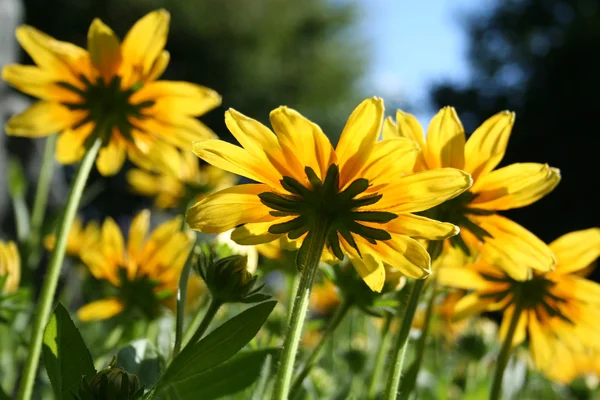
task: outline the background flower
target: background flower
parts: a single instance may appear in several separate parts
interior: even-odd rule
[[[104,143],[95,164],[102,175],[113,175],[121,169],[126,155],[135,162],[149,167],[153,160],[174,171],[178,169],[176,147],[187,149],[192,141],[212,136],[213,132],[195,118],[220,105],[221,99],[217,93],[207,88],[187,82],[171,81],[157,81],[168,65],[170,55],[164,48],[167,38],[170,15],[164,9],[150,13],[138,21],[121,42],[111,29],[97,18],[89,27],[87,51],[71,43],[58,41],[30,26],[22,26],[17,29],[16,38],[37,65],[31,66],[13,64],[4,66],[1,77],[16,88],[41,100],[22,113],[10,118],[5,127],[7,134],[30,137],[39,137],[60,132],[56,150],[56,159],[63,164],[75,163],[83,157],[87,147],[98,137]]]

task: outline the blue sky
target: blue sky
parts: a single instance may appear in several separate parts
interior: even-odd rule
[[[387,98],[394,99],[411,104],[420,121],[426,124],[435,111],[430,106],[427,95],[430,85],[434,82],[448,79],[462,83],[469,78],[468,62],[466,58],[467,38],[465,31],[461,26],[461,16],[471,12],[489,8],[494,2],[489,0],[355,0],[362,9],[362,33],[370,44],[371,64],[365,83],[367,92]]]

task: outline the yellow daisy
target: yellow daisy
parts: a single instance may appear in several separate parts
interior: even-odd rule
[[[232,174],[210,165],[199,166],[198,159],[192,152],[182,152],[180,167],[175,175],[170,169],[158,166],[154,170],[132,169],[127,172],[127,180],[133,191],[139,194],[155,198],[155,204],[158,208],[165,209],[181,206],[185,206],[188,201],[198,201],[207,193],[233,186],[237,182],[237,178]]]
[[[16,292],[19,286],[21,273],[21,267],[20,258],[16,244],[11,241],[6,242],[0,241],[0,294],[11,294]]]
[[[76,217],[73,222],[71,229],[67,238],[66,252],[70,257],[80,258],[85,251],[87,249],[97,244],[101,238],[101,230],[99,225],[94,221],[89,222],[85,227],[79,217]],[[44,238],[44,245],[46,249],[50,251],[54,250],[56,240],[54,232]]]
[[[549,246],[556,256],[557,260],[556,269],[546,273],[534,271],[529,279],[524,281],[515,280],[502,270],[481,259],[467,267],[453,267],[443,268],[438,271],[440,282],[446,285],[474,291],[458,301],[455,307],[455,317],[459,318],[486,310],[491,311],[503,310],[504,314],[500,331],[500,337],[505,338],[514,313],[519,313],[512,345],[517,345],[529,337],[529,346],[536,367],[543,370],[553,359],[553,355],[560,343],[574,350],[580,350],[584,347],[591,348],[600,348],[600,284],[578,276],[577,272],[587,267],[600,255],[600,228],[593,228],[564,235],[553,242]]]
[[[150,212],[144,209],[132,221],[126,245],[122,234],[117,224],[110,218],[106,219],[102,226],[101,235],[101,243],[82,254],[82,260],[89,268],[91,273],[96,279],[108,281],[114,288],[114,295],[88,304],[78,310],[78,316],[82,321],[107,319],[126,310],[135,311],[147,318],[152,318],[159,314],[161,306],[173,307],[178,285],[179,276],[193,245],[194,237],[191,232],[181,232],[181,218],[175,218],[159,225],[148,235],[150,220]]]
[[[350,116],[335,150],[320,128],[297,112],[284,106],[277,108],[269,114],[274,132],[260,123],[232,109],[225,113],[226,125],[242,147],[218,140],[206,140],[194,143],[194,152],[202,159],[215,166],[258,182],[235,186],[208,196],[189,210],[186,219],[191,228],[207,233],[219,233],[234,228],[232,239],[241,244],[250,245],[269,242],[287,235],[289,240],[308,242],[305,237],[319,233],[326,244],[326,249],[340,259],[348,255],[357,271],[372,290],[380,292],[385,281],[384,261],[411,278],[424,278],[430,272],[430,255],[413,237],[438,240],[457,234],[456,226],[412,214],[435,206],[464,192],[472,183],[470,175],[453,167],[410,174],[419,149],[410,140],[395,138],[378,141],[384,116],[383,101],[379,98],[371,98],[362,102]]]
[[[336,287],[332,282],[327,279],[323,279],[322,283],[315,284],[310,295],[310,309],[316,314],[324,316],[331,315],[340,304],[341,300]]]
[[[395,123],[390,117],[385,121],[383,132],[384,139],[402,137],[412,139],[422,150],[415,163],[415,171],[424,171],[450,167],[461,169],[471,174],[474,184],[469,191],[424,213],[430,217],[459,225],[461,233],[449,239],[450,243],[468,253],[484,241],[489,244],[482,250],[482,256],[491,262],[502,267],[512,276],[519,279],[527,279],[525,266],[544,271],[551,269],[555,261],[547,246],[533,234],[514,222],[494,213],[500,211],[526,206],[538,200],[553,190],[560,181],[560,171],[545,164],[531,163],[518,163],[494,170],[503,158],[516,114],[507,111],[501,112],[488,119],[466,140],[464,129],[453,107],[445,107],[431,120],[425,137],[421,126],[413,115],[398,110]]]
[[[102,175],[113,175],[121,169],[126,155],[137,164],[149,165],[149,159],[176,170],[176,147],[188,149],[192,141],[213,136],[212,132],[195,118],[220,105],[221,97],[212,90],[192,83],[172,81],[157,81],[168,65],[169,53],[165,50],[170,16],[166,10],[150,12],[136,23],[121,42],[111,29],[98,19],[94,20],[89,28],[87,50],[70,43],[59,41],[30,26],[20,26],[16,32],[16,38],[37,66],[7,65],[2,69],[2,78],[16,88],[41,100],[22,113],[9,119],[5,127],[7,134],[30,137],[40,137],[59,132],[55,158],[61,163],[70,164],[79,161],[95,138],[102,138],[104,147],[100,151],[95,164]]]

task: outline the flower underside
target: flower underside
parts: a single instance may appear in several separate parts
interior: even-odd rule
[[[130,117],[141,119],[145,117],[141,110],[154,105],[154,101],[146,101],[135,104],[131,104],[130,97],[143,86],[141,82],[125,90],[121,86],[121,77],[117,76],[113,77],[108,84],[100,76],[92,83],[86,76],[80,75],[79,79],[84,85],[86,89],[81,89],[65,82],[57,82],[58,85],[77,94],[82,98],[82,102],[67,102],[62,104],[72,110],[83,110],[88,112],[87,116],[72,128],[76,129],[89,122],[100,124],[104,129],[103,133],[106,141],[111,137],[113,128],[118,128],[119,132],[128,140],[133,141],[131,133],[133,129],[142,130],[131,122]]]
[[[451,223],[469,231],[482,241],[487,237],[493,238],[491,234],[469,219],[469,215],[479,216],[490,215],[495,212],[469,207],[469,204],[478,196],[469,191],[466,191],[460,195],[428,210],[419,214],[427,217],[438,220]],[[459,247],[468,257],[471,253],[462,236],[459,234],[448,239],[453,247]]]
[[[120,276],[119,297],[125,306],[125,309],[139,311],[147,318],[152,319],[158,315],[160,302],[172,296],[172,294],[168,289],[156,291],[160,283],[148,275],[137,275],[133,280],[128,279],[126,268],[120,268],[119,272]]]
[[[554,295],[550,290],[556,283],[542,276],[534,276],[532,279],[524,281],[517,281],[507,276],[501,277],[482,274],[484,279],[502,284],[506,284],[506,289],[488,293],[478,294],[482,298],[493,299],[497,302],[504,301],[509,298],[510,303],[517,305],[523,310],[533,310],[536,314],[539,320],[543,320],[543,316],[539,315],[541,309],[545,310],[550,317],[558,317],[569,323],[573,322],[562,313],[558,307],[558,303],[565,303],[566,300]]]
[[[339,167],[333,163],[328,169],[324,182],[319,178],[311,167],[305,167],[305,172],[311,188],[306,187],[293,178],[286,176],[280,181],[282,185],[290,194],[267,192],[258,195],[262,203],[273,210],[270,214],[277,217],[284,217],[295,216],[293,220],[272,225],[268,231],[273,234],[286,234],[291,241],[297,239],[315,227],[318,221],[326,220],[328,228],[327,240],[326,245],[338,259],[342,260],[344,256],[339,241],[338,232],[349,245],[353,247],[360,256],[360,251],[352,234],[358,235],[372,244],[392,238],[387,231],[364,225],[359,222],[384,224],[398,217],[395,213],[376,211],[360,211],[360,208],[377,203],[384,195],[376,193],[357,197],[362,193],[366,191],[369,186],[368,180],[363,178],[355,179],[344,191],[339,191]]]

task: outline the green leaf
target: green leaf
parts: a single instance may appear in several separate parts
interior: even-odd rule
[[[196,343],[189,343],[169,366],[157,385],[155,390],[159,391],[170,385],[183,381],[207,370],[225,361],[233,356],[253,338],[267,319],[276,304],[275,299],[261,303],[249,308],[226,322]]]
[[[253,351],[243,351],[238,354],[226,362],[198,374],[190,376],[186,379],[171,384],[167,393],[171,394],[175,398],[182,400],[194,400],[199,399],[206,400],[219,399],[224,396],[233,394],[241,391],[248,387],[253,383],[258,380],[264,363],[267,356],[275,354],[277,350],[273,349],[261,349]]]
[[[117,356],[117,367],[121,367],[130,373],[136,375],[139,379],[141,386],[146,388],[153,387],[159,379],[161,374],[165,367],[165,362],[163,357],[159,353],[153,344],[147,339],[139,339],[129,344],[118,351]]]
[[[71,390],[77,393],[77,388],[83,376],[91,379],[96,373],[91,355],[84,342],[83,338],[71,319],[67,310],[59,303],[52,314],[44,332],[43,347],[44,364],[52,385],[56,399],[74,399]]]

